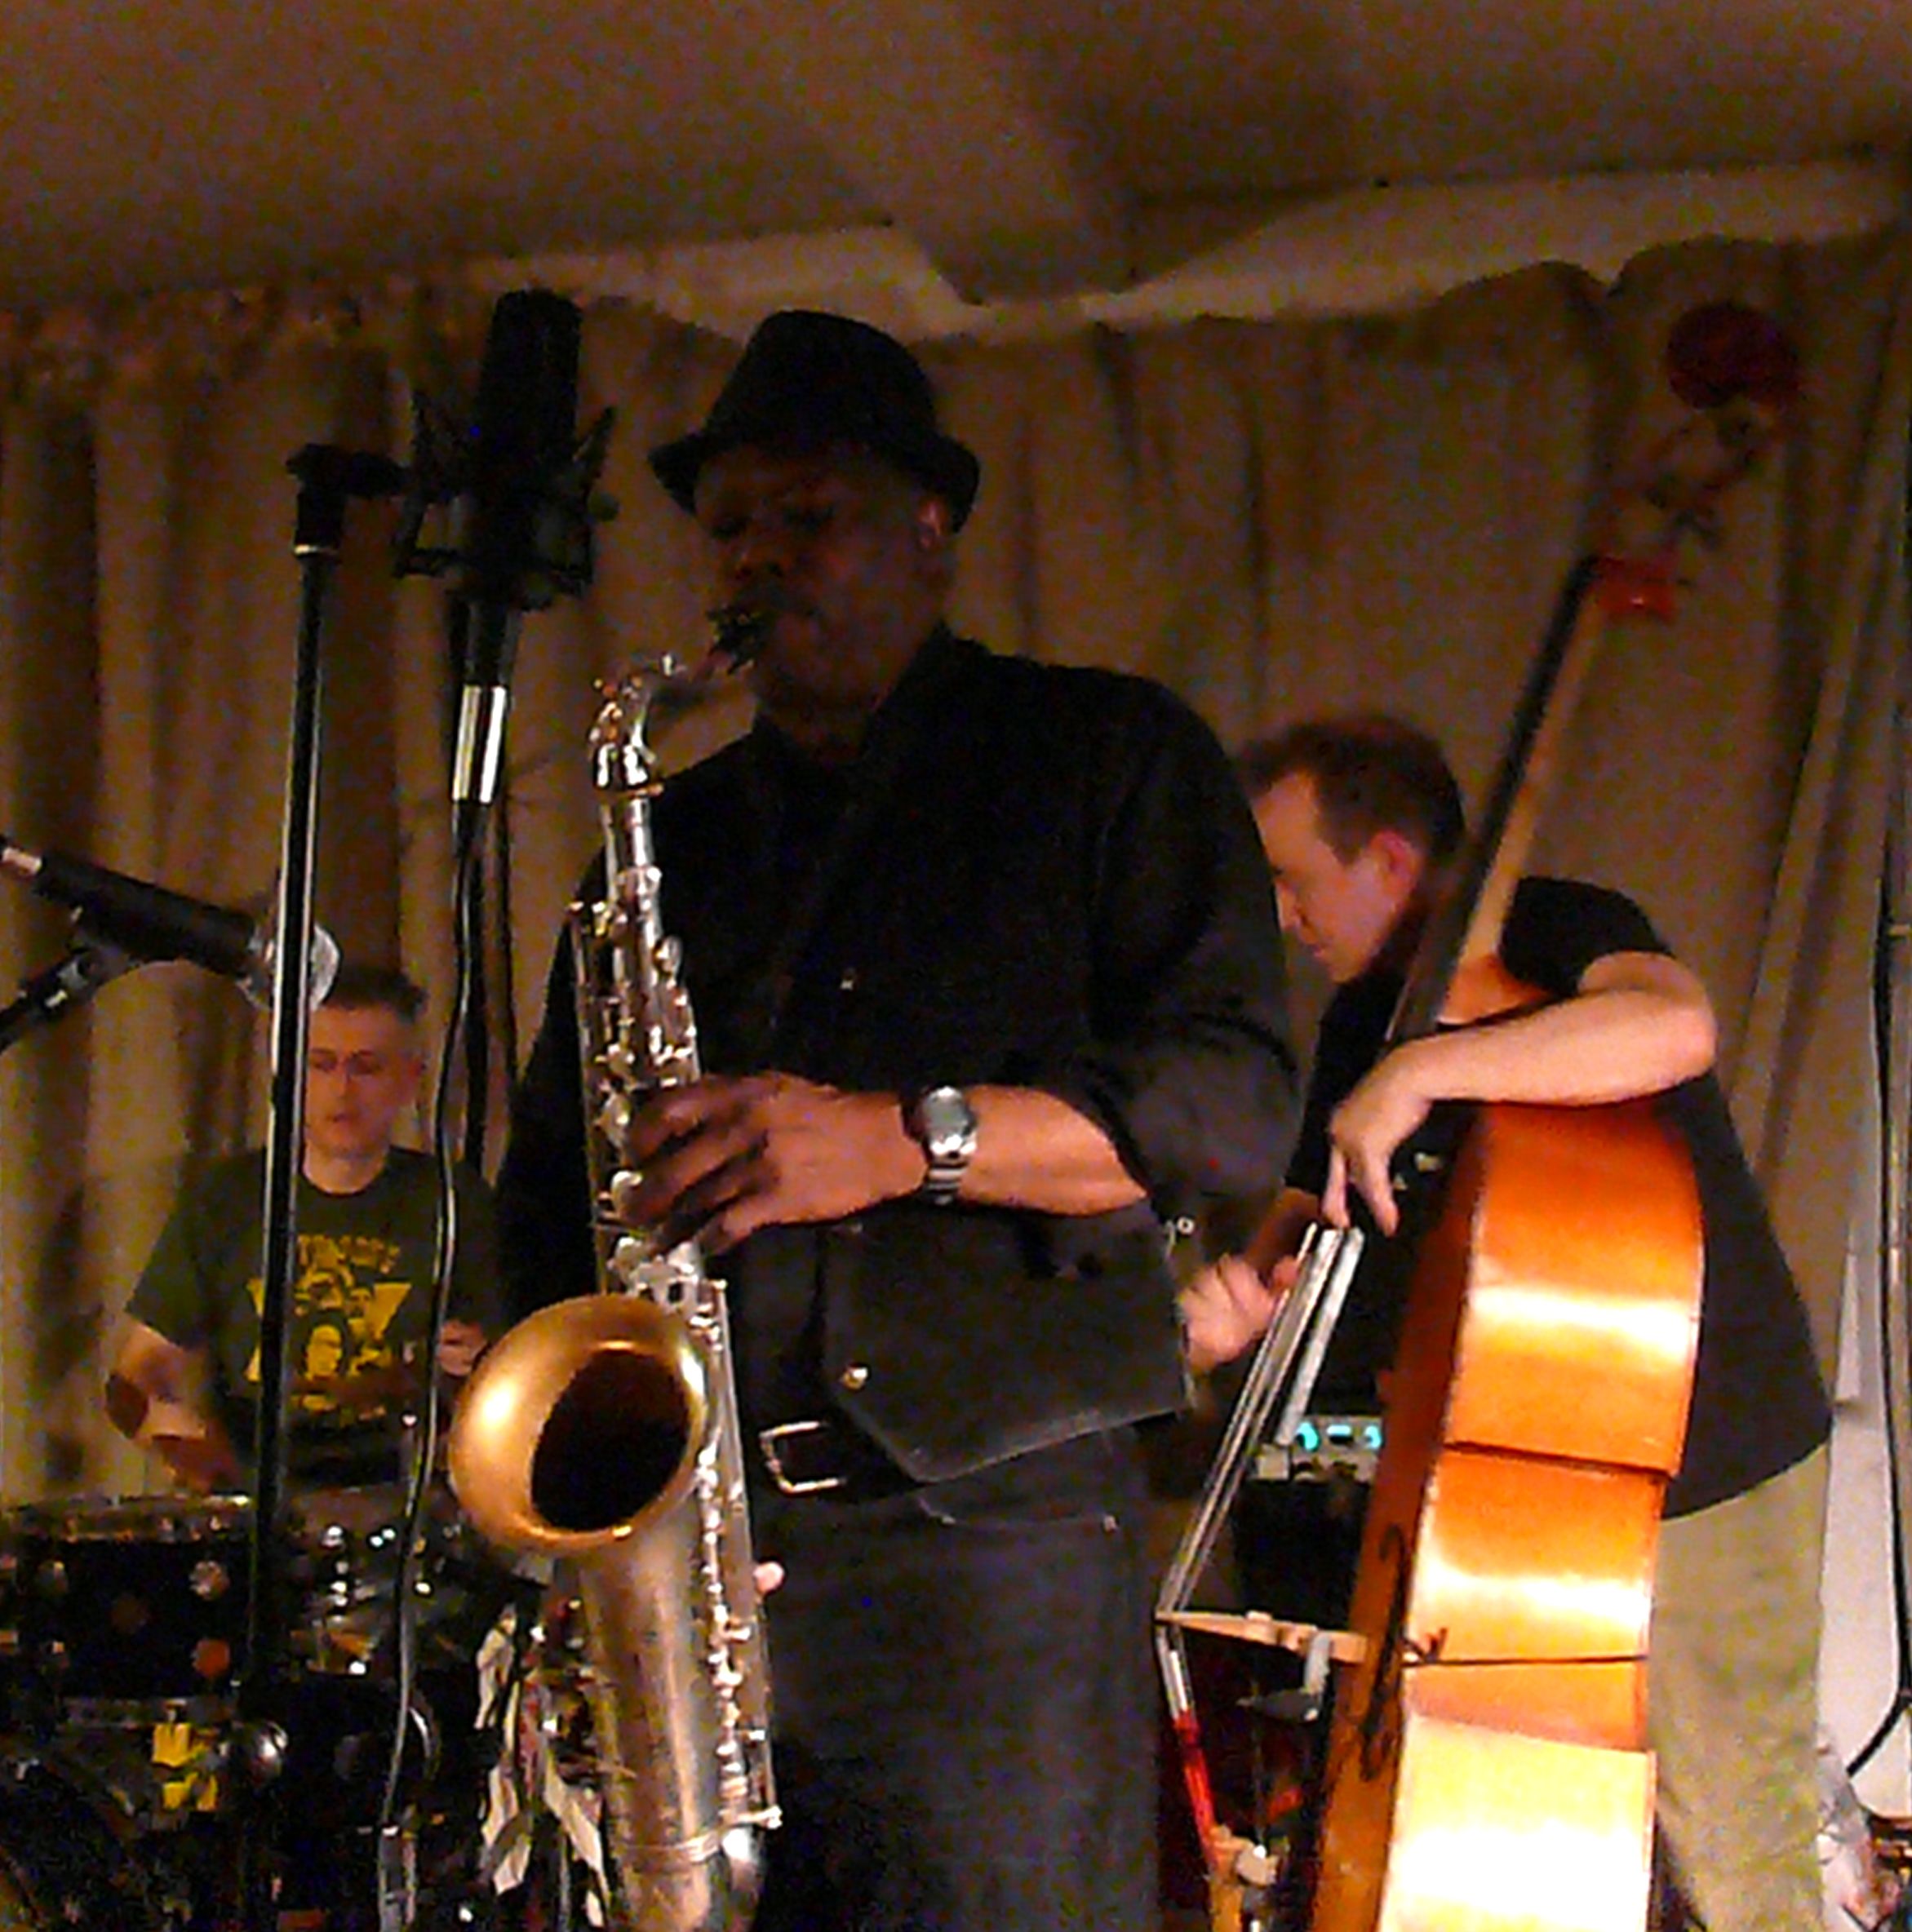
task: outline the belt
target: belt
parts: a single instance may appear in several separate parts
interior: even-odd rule
[[[827,1415],[790,1420],[759,1430],[756,1440],[765,1469],[772,1485],[783,1496],[792,1497],[827,1496],[845,1503],[901,1494],[918,1486],[866,1435],[843,1418]]]

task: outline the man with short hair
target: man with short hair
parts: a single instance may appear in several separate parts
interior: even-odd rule
[[[757,1932],[1154,1932],[1156,1730],[1137,1424],[1186,1399],[1166,1227],[1214,1199],[1267,1190],[1278,1173],[1293,1104],[1278,938],[1253,826],[1218,745],[1185,705],[1140,679],[992,655],[944,623],[956,539],[978,485],[975,457],[939,428],[929,379],[901,343],[845,317],[786,311],[757,330],[702,429],[653,453],[658,477],[699,526],[718,603],[758,629],[753,729],[666,786],[654,813],[665,929],[677,939],[708,1077],[652,1100],[629,1133],[628,1218],[673,1242],[694,1235],[729,1284],[756,1552],[787,1573],[766,1603],[779,1800]],[[517,1105],[500,1189],[512,1278],[535,1300],[593,1285],[570,968],[561,957]]]
[[[425,1066],[418,1031],[424,995],[393,968],[347,965],[309,1021],[301,1178],[296,1198],[297,1261],[288,1312],[287,1474],[296,1482],[343,1486],[394,1481],[400,1474],[401,1413],[422,1389],[424,1345],[433,1292],[438,1177],[428,1156],[393,1144],[401,1119],[415,1102]],[[107,1385],[108,1413],[122,1432],[159,1456],[185,1487],[201,1492],[246,1487],[261,1380],[258,1354],[263,1281],[264,1150],[225,1159],[180,1197],[131,1296]],[[457,1185],[457,1244],[451,1304],[436,1359],[443,1373],[462,1379],[500,1318],[495,1221],[489,1191],[477,1175],[460,1170]]]
[[[1316,956],[1334,983],[1288,1182],[1245,1256],[1227,1257],[1193,1281],[1182,1298],[1197,1367],[1228,1360],[1258,1340],[1294,1276],[1295,1246],[1316,1215],[1342,1225],[1358,1194],[1385,1234],[1398,1225],[1389,1163],[1435,1105],[1450,1101],[1597,1104],[1647,1097],[1692,1157],[1705,1230],[1705,1268],[1698,1349],[1684,1459],[1666,1491],[1648,1653],[1648,1737],[1658,1762],[1658,1822],[1677,1881],[1708,1932],[1817,1932],[1823,1920],[1816,1851],[1816,1670],[1824,1462],[1830,1419],[1803,1306],[1712,1070],[1715,1029],[1708,995],[1630,900],[1590,884],[1531,877],[1516,888],[1498,948],[1501,963],[1545,1003],[1509,1017],[1480,1013],[1390,1048],[1386,1036],[1413,947],[1442,891],[1462,833],[1457,789],[1437,747],[1423,733],[1386,716],[1360,716],[1298,724],[1240,760],[1287,931]],[[1318,1403],[1384,1407],[1404,1291],[1403,1258],[1385,1241],[1364,1260],[1317,1386]],[[1242,1534],[1262,1594],[1279,1594],[1289,1565],[1307,1570],[1316,1534],[1333,1544],[1344,1597],[1360,1525],[1308,1518],[1320,1496],[1252,1485]]]

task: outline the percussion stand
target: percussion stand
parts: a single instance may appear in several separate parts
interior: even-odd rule
[[[299,485],[293,547],[302,575],[276,921],[269,1125],[265,1160],[259,1405],[244,1670],[239,1680],[235,1752],[241,1805],[234,1890],[250,1932],[276,1932],[279,1912],[273,1888],[272,1809],[264,1795],[285,1766],[288,1741],[273,1693],[286,1682],[288,1631],[284,1442],[288,1299],[296,1267],[295,1194],[303,1159],[303,1122],[313,943],[313,889],[323,693],[322,641],[326,597],[342,551],[347,505],[352,499],[402,494],[406,472],[390,459],[310,444],[288,461]]]

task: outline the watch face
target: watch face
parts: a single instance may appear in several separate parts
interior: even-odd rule
[[[976,1117],[964,1093],[952,1087],[931,1088],[920,1097],[916,1109],[918,1132],[932,1160],[963,1158],[973,1150],[976,1131]]]

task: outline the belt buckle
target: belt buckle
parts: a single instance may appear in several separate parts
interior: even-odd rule
[[[826,1433],[828,1426],[824,1419],[811,1418],[787,1422],[761,1429],[758,1435],[759,1446],[771,1479],[780,1494],[796,1497],[844,1488],[848,1479],[845,1473],[836,1473],[806,1478],[792,1474],[784,1466],[779,1447],[800,1437]]]

